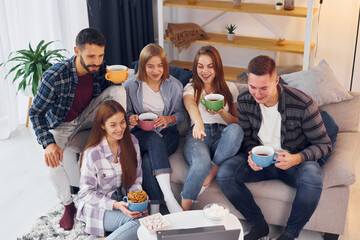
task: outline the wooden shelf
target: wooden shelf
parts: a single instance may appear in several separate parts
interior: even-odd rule
[[[263,50],[283,52],[302,54],[304,53],[304,43],[299,41],[286,41],[285,45],[281,46],[277,45],[278,39],[271,39],[251,37],[236,36],[234,41],[227,40],[227,35],[225,34],[206,33],[208,38],[209,39],[203,40],[197,40],[194,42],[198,43],[219,45],[233,47],[254,49]],[[315,48],[315,43],[310,43],[310,52]],[[169,37],[165,35],[164,38],[165,40],[169,40]]]
[[[229,67],[225,67],[224,65],[224,74],[225,80],[236,81],[238,81],[237,78],[238,75],[242,73],[242,72],[246,70],[243,68]],[[174,60],[169,63],[170,65],[178,67],[192,70],[192,62],[190,62]]]
[[[249,13],[264,14],[286,16],[306,18],[307,16],[307,8],[303,7],[295,7],[294,10],[288,11],[283,9],[281,10],[276,10],[274,4],[265,4],[245,3],[241,3],[241,5],[235,8],[232,1],[215,1],[197,0],[197,3],[193,5],[188,4],[188,0],[168,0],[163,2],[163,6],[171,7],[186,8],[200,9],[209,10],[223,11],[240,12]],[[317,13],[318,9],[314,7],[313,12],[313,17]]]

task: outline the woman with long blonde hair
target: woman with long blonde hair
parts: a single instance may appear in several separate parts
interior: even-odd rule
[[[184,119],[184,109],[182,101],[182,95],[183,87],[180,81],[169,74],[169,67],[164,49],[159,44],[149,44],[142,49],[139,59],[138,71],[137,75],[126,81],[125,86],[127,97],[127,113],[130,123],[133,128],[131,132],[138,138],[142,157],[142,161],[144,180],[143,185],[144,189],[148,194],[151,201],[150,206],[150,212],[153,214],[159,211],[160,202],[163,196],[167,207],[170,213],[182,211],[181,207],[174,196],[170,184],[170,174],[172,171],[169,161],[169,156],[176,151],[178,145],[179,137],[178,131],[176,125]],[[151,112],[159,116],[155,122],[155,130],[151,131],[145,131],[138,126],[139,115],[147,112]]]
[[[190,166],[184,184],[182,194],[182,209],[189,210],[192,204],[211,182],[212,179],[216,176],[217,170],[221,163],[228,158],[234,156],[240,148],[243,137],[243,132],[238,123],[237,112],[237,99],[238,91],[234,83],[225,82],[222,61],[219,53],[216,48],[209,46],[203,46],[197,53],[193,62],[193,80],[184,87],[183,98],[184,104],[190,116],[192,124],[192,128],[186,137],[184,145],[184,155],[186,160]],[[200,103],[200,99],[205,96],[214,93],[220,94],[224,96],[224,103],[223,108],[218,111],[213,111],[208,109]]]
[[[102,103],[98,109],[89,139],[81,155],[80,162],[81,166],[80,189],[78,194],[79,202],[77,215],[77,219],[86,223],[85,231],[90,234],[97,236],[104,236],[106,232],[113,232],[105,239],[137,239],[137,230],[139,226],[139,222],[136,218],[141,217],[143,213],[130,211],[127,207],[129,204],[118,199],[116,201],[113,196],[123,189],[123,195],[128,192],[142,190],[142,175],[140,151],[137,139],[130,132],[125,110],[119,103],[113,100],[109,100]]]

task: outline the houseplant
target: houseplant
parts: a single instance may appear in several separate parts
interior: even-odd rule
[[[234,31],[237,27],[236,24],[229,24],[231,25],[226,25],[226,27],[224,28],[226,28],[228,32],[227,37],[228,40],[233,40],[235,39],[235,35]]]
[[[27,88],[31,88],[32,95],[35,96],[38,86],[40,78],[44,72],[51,66],[55,63],[63,60],[66,58],[60,53],[67,50],[63,49],[48,50],[47,47],[55,41],[46,42],[43,40],[38,43],[38,44],[34,51],[30,43],[28,49],[24,49],[15,51],[10,54],[7,61],[0,64],[0,67],[2,67],[9,63],[15,63],[16,65],[10,69],[10,71],[6,74],[5,79],[7,79],[10,74],[14,72],[15,76],[12,80],[13,83],[18,79],[22,79],[18,84],[18,91],[21,90],[25,91]]]
[[[283,4],[281,3],[283,2],[277,2],[275,5],[276,10],[281,10]]]

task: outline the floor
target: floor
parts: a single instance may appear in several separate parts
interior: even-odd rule
[[[0,189],[2,189],[0,200],[0,229],[1,239],[6,240],[13,240],[30,230],[32,223],[45,212],[58,202],[56,195],[47,176],[47,168],[43,159],[43,148],[36,142],[33,130],[22,125],[6,140],[0,140],[0,148],[1,156],[0,161],[4,163],[1,170],[0,179]],[[350,199],[344,235],[339,238],[342,240],[355,240],[360,239],[360,183],[358,180],[351,188]],[[307,234],[301,234],[299,239],[309,240],[321,239],[319,234]],[[360,177],[360,163],[355,166],[356,176]],[[274,232],[277,228],[273,226]]]

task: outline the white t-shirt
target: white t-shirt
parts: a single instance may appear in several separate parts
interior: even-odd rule
[[[281,116],[279,112],[278,111],[278,102],[277,104],[271,107],[267,107],[263,104],[259,104],[260,106],[261,111],[262,115],[262,121],[260,129],[258,133],[258,137],[259,137],[263,145],[266,146],[272,147],[275,151],[284,151],[281,147]]]
[[[198,106],[200,113],[201,116],[204,123],[205,124],[219,123],[222,124],[227,125],[226,123],[219,114],[210,114],[206,109],[204,105],[203,105],[199,102]],[[233,103],[237,103],[237,97],[239,93],[234,83],[228,82],[226,82],[232,95],[233,99]],[[183,96],[187,95],[189,94],[194,96],[194,90],[192,82],[190,82],[184,87]],[[229,111],[229,107],[228,103],[227,103],[224,108],[227,111]],[[203,89],[201,96],[202,98],[206,95],[205,91]],[[195,124],[193,123],[195,122],[191,121],[191,125]]]
[[[143,108],[145,112],[151,112],[161,116],[163,115],[163,111],[165,106],[164,102],[160,93],[160,91],[156,92],[151,89],[147,84],[146,82],[143,82]]]

